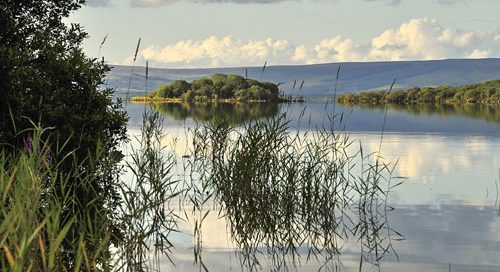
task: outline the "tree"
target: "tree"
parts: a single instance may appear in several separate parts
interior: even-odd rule
[[[116,181],[120,170],[118,163],[123,157],[119,149],[119,144],[126,140],[126,114],[121,107],[121,101],[112,101],[113,90],[101,87],[105,77],[110,68],[104,62],[88,57],[83,53],[81,45],[87,35],[79,24],[68,25],[62,22],[72,12],[80,8],[84,1],[80,0],[2,0],[0,4],[0,145],[5,152],[18,152],[25,147],[25,143],[30,136],[28,129],[32,127],[32,122],[51,129],[44,139],[53,150],[58,149],[54,156],[59,171],[66,173],[72,177],[64,190],[73,192],[72,206],[63,207],[64,218],[76,217],[75,227],[84,228],[103,221],[110,225],[104,230],[118,238],[119,227],[113,224],[113,210],[119,202]],[[65,242],[69,247],[78,241],[78,232],[70,231]],[[82,174],[88,178],[88,186],[82,186],[79,178]],[[73,160],[62,159],[71,152],[75,155]],[[72,254],[69,249],[65,257],[71,262]],[[92,250],[93,242],[87,240],[87,249]],[[57,192],[51,192],[56,197],[60,197]]]
[[[475,89],[471,89],[466,91],[464,96],[465,102],[471,103],[475,103],[479,101],[481,101],[481,93],[479,90]]]
[[[194,80],[191,84],[191,85],[194,90],[205,89],[210,89],[213,87],[213,83],[211,79],[204,77],[201,78],[197,80]]]
[[[231,86],[233,90],[237,90],[249,88],[247,82],[245,78],[241,76],[233,74],[231,74],[227,76],[227,79],[226,84]]]
[[[406,96],[404,92],[400,90],[396,90],[391,92],[386,95],[386,101],[389,103],[393,103],[400,104],[404,103]]]
[[[159,86],[156,91],[156,95],[157,97],[168,98],[173,98],[174,96],[173,89],[172,85],[168,84],[164,84],[160,86]]]
[[[179,97],[187,91],[191,89],[191,85],[185,81],[183,80],[176,80],[171,83],[172,90],[174,94],[174,97],[178,98]]]

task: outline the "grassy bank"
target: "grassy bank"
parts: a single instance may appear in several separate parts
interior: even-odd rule
[[[95,162],[106,156],[104,145],[99,145],[95,153],[90,153],[84,158],[78,157],[75,150],[69,152],[60,148],[67,143],[52,144],[47,139],[49,129],[35,127],[30,131],[24,148],[14,152],[8,149],[0,148],[0,271],[150,271],[155,265],[152,254],[168,256],[172,243],[168,240],[169,232],[177,230],[175,217],[169,207],[169,203],[180,191],[176,187],[176,182],[171,179],[172,157],[165,153],[159,143],[163,136],[159,114],[145,111],[140,142],[140,148],[132,150],[126,167],[132,174],[132,178],[106,179],[108,186],[114,185],[119,188],[112,203],[105,202],[104,188],[99,190],[95,187]],[[113,165],[103,165],[98,171],[108,172],[112,170]],[[71,165],[69,171],[66,165]]]
[[[181,99],[179,98],[166,98],[160,97],[142,96],[131,97],[130,101],[136,103],[181,103],[185,102]]]
[[[137,97],[133,97],[129,100],[135,103],[195,103],[199,104],[216,103],[231,103],[235,104],[246,103],[275,103],[298,102],[305,102],[305,100],[301,98],[300,99],[286,98],[279,98],[275,101],[271,101],[262,99],[255,99],[243,100],[235,98],[217,99],[206,99],[199,101],[186,101],[180,98],[170,98],[151,96],[138,96]]]

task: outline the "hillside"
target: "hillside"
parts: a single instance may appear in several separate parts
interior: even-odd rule
[[[475,83],[491,80],[500,79],[500,59],[454,59],[450,60],[385,62],[345,63],[339,63],[287,66],[268,66],[262,74],[262,67],[252,67],[247,69],[248,78],[276,83],[283,83],[279,88],[287,94],[296,94],[303,79],[304,83],[299,95],[308,96],[328,95],[332,93],[337,69],[340,64],[342,68],[338,85],[338,93],[357,92],[386,88],[396,78],[396,88],[401,89],[415,87],[437,86],[444,85],[456,86]],[[203,77],[211,76],[217,73],[230,74],[237,74],[245,76],[246,68],[181,69],[149,68],[148,88],[144,77],[145,67],[134,67],[130,96],[145,95],[146,90],[153,90],[166,83],[181,79],[190,81]],[[118,65],[113,68],[108,77],[108,86],[118,88],[118,95],[124,95],[124,89],[128,88],[132,67]],[[294,81],[296,86],[293,90]]]

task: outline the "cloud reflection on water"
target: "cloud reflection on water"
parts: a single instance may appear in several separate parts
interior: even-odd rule
[[[382,154],[387,161],[394,162],[399,159],[396,175],[408,177],[408,181],[393,192],[390,201],[396,208],[390,215],[389,221],[392,227],[403,235],[406,240],[394,243],[400,259],[397,263],[393,257],[386,260],[382,265],[382,271],[446,271],[450,265],[453,271],[499,271],[498,258],[500,251],[500,220],[498,216],[498,208],[494,207],[495,193],[495,184],[500,166],[500,142],[495,135],[477,135],[466,133],[425,133],[420,131],[410,132],[404,130],[398,133],[390,132],[385,135],[382,147]],[[202,227],[203,239],[203,259],[210,271],[237,271],[241,270],[232,239],[228,234],[226,221],[214,212],[209,214]],[[173,240],[176,245],[173,255],[175,266],[166,265],[164,271],[190,271],[197,268],[193,264],[193,248],[191,232],[194,224],[189,221],[181,226],[182,232],[174,236]],[[174,150],[179,157],[187,153],[191,139],[185,135],[185,126],[193,126],[191,121],[174,121],[166,119],[166,127],[169,137],[165,145],[172,147],[172,139],[176,139]],[[354,130],[350,139],[360,141],[366,153],[377,151],[379,146],[380,134],[375,132]],[[357,271],[359,260],[359,250],[354,243],[349,242],[344,245],[342,253],[343,271]],[[297,268],[299,272],[318,268],[318,262],[303,263],[306,257],[302,256],[302,266]],[[133,125],[128,132],[133,135],[140,133]],[[496,124],[489,124],[493,132]]]
[[[488,202],[468,202],[454,201],[453,204],[396,206],[395,210],[390,214],[390,222],[393,228],[402,233],[406,240],[393,242],[400,261],[397,261],[394,256],[385,260],[381,265],[382,271],[446,271],[451,264],[452,271],[498,271],[500,267],[498,260],[500,253],[500,220],[497,209]],[[203,258],[210,271],[241,271],[238,261],[238,251],[234,249],[225,227],[226,223],[224,219],[212,214],[203,226],[203,239],[204,247]],[[192,244],[187,243],[177,246],[173,253],[175,266],[167,265],[164,271],[190,271],[195,269],[192,259]],[[359,265],[359,249],[356,245],[356,241],[348,241],[343,247],[340,258],[343,265],[341,271],[358,271]],[[306,263],[306,255],[296,258],[301,260],[301,265],[297,267],[296,271],[306,271],[317,270],[323,263],[312,260]],[[363,271],[373,271],[375,267],[367,265]],[[263,271],[268,270],[266,261],[262,259]],[[192,225],[186,225],[186,230],[192,229]]]

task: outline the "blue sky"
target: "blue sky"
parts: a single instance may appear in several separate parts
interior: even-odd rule
[[[151,66],[177,68],[245,66],[261,65],[267,60],[270,65],[287,64],[304,64],[346,61],[376,61],[500,57],[500,16],[496,15],[500,9],[500,0],[272,0],[90,0],[88,4],[68,19],[83,25],[91,37],[83,44],[89,56],[98,56],[100,43],[105,35],[109,35],[100,53],[112,64],[131,64],[138,37],[142,38],[137,65],[143,65],[147,58]]]

